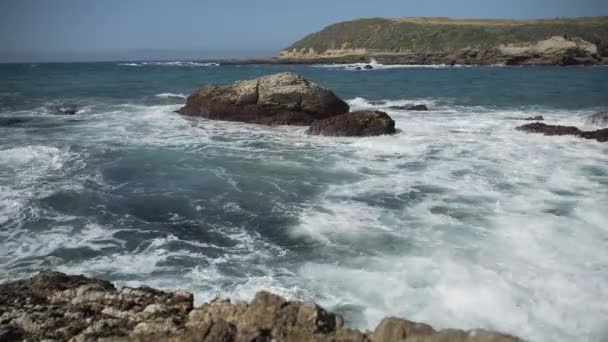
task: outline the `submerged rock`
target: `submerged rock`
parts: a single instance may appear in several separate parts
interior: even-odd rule
[[[0,127],[5,127],[18,126],[25,123],[29,121],[31,121],[32,120],[28,118],[8,117],[0,117]]]
[[[579,128],[572,126],[548,125],[543,123],[536,122],[517,127],[516,126],[516,130],[523,131],[531,133],[541,133],[545,135],[551,136],[558,135],[571,135],[576,136],[587,139],[593,139],[602,142],[608,141],[608,128],[600,130],[594,131],[581,131]]]
[[[0,285],[0,341],[26,340],[91,341],[103,340],[122,341],[204,341],[358,341],[362,342],[409,341],[428,342],[437,341],[505,342],[522,341],[514,336],[480,330],[467,331],[453,330],[437,331],[428,325],[395,318],[385,318],[372,333],[346,328],[342,316],[327,311],[316,304],[288,300],[264,291],[258,293],[250,303],[215,300],[193,309],[193,296],[185,291],[165,292],[144,287],[136,289],[127,287],[120,289],[105,281],[53,272],[43,272],[30,279]]]
[[[542,116],[535,116],[531,117],[528,117],[523,119],[523,120],[530,121],[544,121],[544,117]]]
[[[363,69],[367,70],[371,70],[375,68],[371,65],[368,64],[364,66]]]
[[[411,106],[407,108],[406,109],[406,110],[411,111],[428,111],[428,107],[426,105],[422,104],[423,105],[417,105]]]
[[[358,111],[333,117],[313,122],[308,132],[313,135],[338,136],[374,136],[378,135],[391,134],[395,133],[395,122],[387,113],[379,111]]]
[[[601,126],[608,126],[608,112],[601,112],[591,115],[586,118],[586,124],[590,125]]]
[[[82,106],[76,104],[72,104],[66,103],[67,104],[62,104],[52,107],[52,111],[53,110],[55,114],[64,115],[74,115],[78,113],[78,111],[82,109]]]
[[[393,109],[401,110],[414,111],[428,111],[428,107],[426,105],[422,104],[421,105],[407,106],[391,106],[388,108]]]
[[[251,80],[239,81],[227,86],[208,85],[190,95],[185,106],[178,111],[182,115],[200,116],[215,120],[235,121],[274,125],[308,125],[314,121],[349,112],[349,106],[331,91],[292,73],[285,72],[273,75],[266,76]]]

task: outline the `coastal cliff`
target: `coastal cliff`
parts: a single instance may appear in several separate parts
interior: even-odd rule
[[[438,18],[361,19],[334,24],[316,33],[307,36],[279,53],[277,60],[284,62],[303,63],[344,63],[367,62],[372,58],[383,64],[460,64],[487,65],[497,64],[514,65],[589,65],[608,64],[608,17],[539,20],[477,20]]]
[[[0,341],[176,341],[192,342],[239,341],[349,341],[372,342],[442,341],[465,342],[513,342],[521,340],[509,335],[482,330],[463,331],[450,329],[439,331],[428,325],[395,318],[384,318],[373,332],[346,328],[342,316],[327,311],[316,304],[288,300],[267,292],[259,292],[250,303],[237,303],[218,299],[195,308],[192,294],[184,291],[166,292],[145,287],[137,288],[118,288],[106,281],[54,272],[42,272],[32,278],[0,285]]]

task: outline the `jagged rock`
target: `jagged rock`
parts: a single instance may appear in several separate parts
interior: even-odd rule
[[[333,117],[326,119],[313,122],[308,132],[313,135],[338,136],[374,136],[378,135],[391,134],[395,133],[395,122],[389,115],[384,112],[378,111],[359,111]]]
[[[349,106],[331,91],[292,73],[286,72],[251,80],[239,81],[227,86],[208,85],[190,95],[185,106],[178,111],[182,115],[200,116],[215,120],[235,121],[274,125],[308,125],[313,121],[349,112]]]
[[[181,292],[169,293],[147,288],[134,289],[126,287],[118,290],[109,282],[78,276],[70,276],[56,272],[43,272],[30,279],[0,285],[0,321],[13,328],[23,331],[23,335],[34,340],[50,339],[67,340],[72,337],[87,338],[95,338],[107,336],[126,336],[139,324],[145,323],[151,326],[163,326],[162,321],[166,317],[174,317],[179,322],[180,318],[185,321],[187,313],[193,308],[193,295]],[[165,305],[167,311],[160,313],[144,312],[149,305]],[[161,332],[169,334],[178,332],[179,324]],[[156,328],[153,333],[160,334],[160,330]]]
[[[600,130],[592,131],[582,131],[576,127],[572,126],[549,125],[542,123],[537,122],[517,127],[516,126],[516,130],[528,132],[533,133],[541,133],[545,135],[551,136],[558,135],[571,135],[576,136],[587,139],[592,139],[596,140],[600,142],[608,142],[608,128]]]
[[[374,342],[439,342],[443,341],[456,342],[507,342],[522,341],[514,336],[481,330],[464,331],[451,329],[437,331],[427,324],[413,322],[396,318],[385,318],[380,323],[375,330],[372,338]]]
[[[452,330],[435,331],[431,326],[395,318],[384,319],[372,333],[346,328],[342,316],[327,311],[316,304],[288,300],[264,291],[258,293],[250,303],[214,300],[197,308],[192,307],[193,296],[185,291],[164,292],[145,287],[136,289],[127,287],[120,289],[105,281],[53,272],[43,272],[30,279],[0,285],[0,342],[21,340],[36,341],[41,340],[70,341],[122,341],[223,342],[322,341],[382,342],[386,341],[439,342],[443,341],[470,342],[516,342],[518,338],[498,333],[479,330],[468,331]]]
[[[608,126],[608,112],[598,112],[600,113],[593,114],[586,118],[586,124],[590,125],[601,126]]]
[[[549,125],[542,123],[532,123],[517,127],[516,130],[528,132],[533,133],[541,133],[545,135],[551,136],[558,135],[580,135],[581,130],[576,127],[572,126]]]

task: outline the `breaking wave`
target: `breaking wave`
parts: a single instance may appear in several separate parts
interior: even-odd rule
[[[207,63],[188,61],[169,61],[165,62],[144,62],[122,63],[117,64],[120,66],[143,67],[141,66],[166,66],[189,67],[209,67],[220,66],[220,63]]]

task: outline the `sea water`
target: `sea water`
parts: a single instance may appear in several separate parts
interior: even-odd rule
[[[487,328],[515,334],[533,341],[603,341],[608,333],[608,144],[566,136],[554,138],[515,131],[525,117],[543,115],[548,124],[574,125],[587,130],[585,116],[608,108],[608,67],[501,67],[382,67],[358,71],[349,66],[225,66],[193,62],[104,63],[0,65],[0,281],[16,280],[44,269],[89,275],[132,286],[144,284],[167,289],[184,288],[194,293],[198,304],[218,296],[250,300],[256,291],[266,289],[289,298],[314,301],[343,315],[350,326],[373,329],[383,316],[397,316],[431,324],[437,328]],[[193,90],[207,83],[223,84],[282,71],[292,71],[333,90],[355,109],[383,109],[396,120],[397,135],[360,138],[332,138],[306,135],[306,127],[271,127],[182,117],[173,113]],[[81,106],[77,115],[55,115],[54,106],[67,103]],[[426,103],[429,112],[408,112],[390,107]]]

